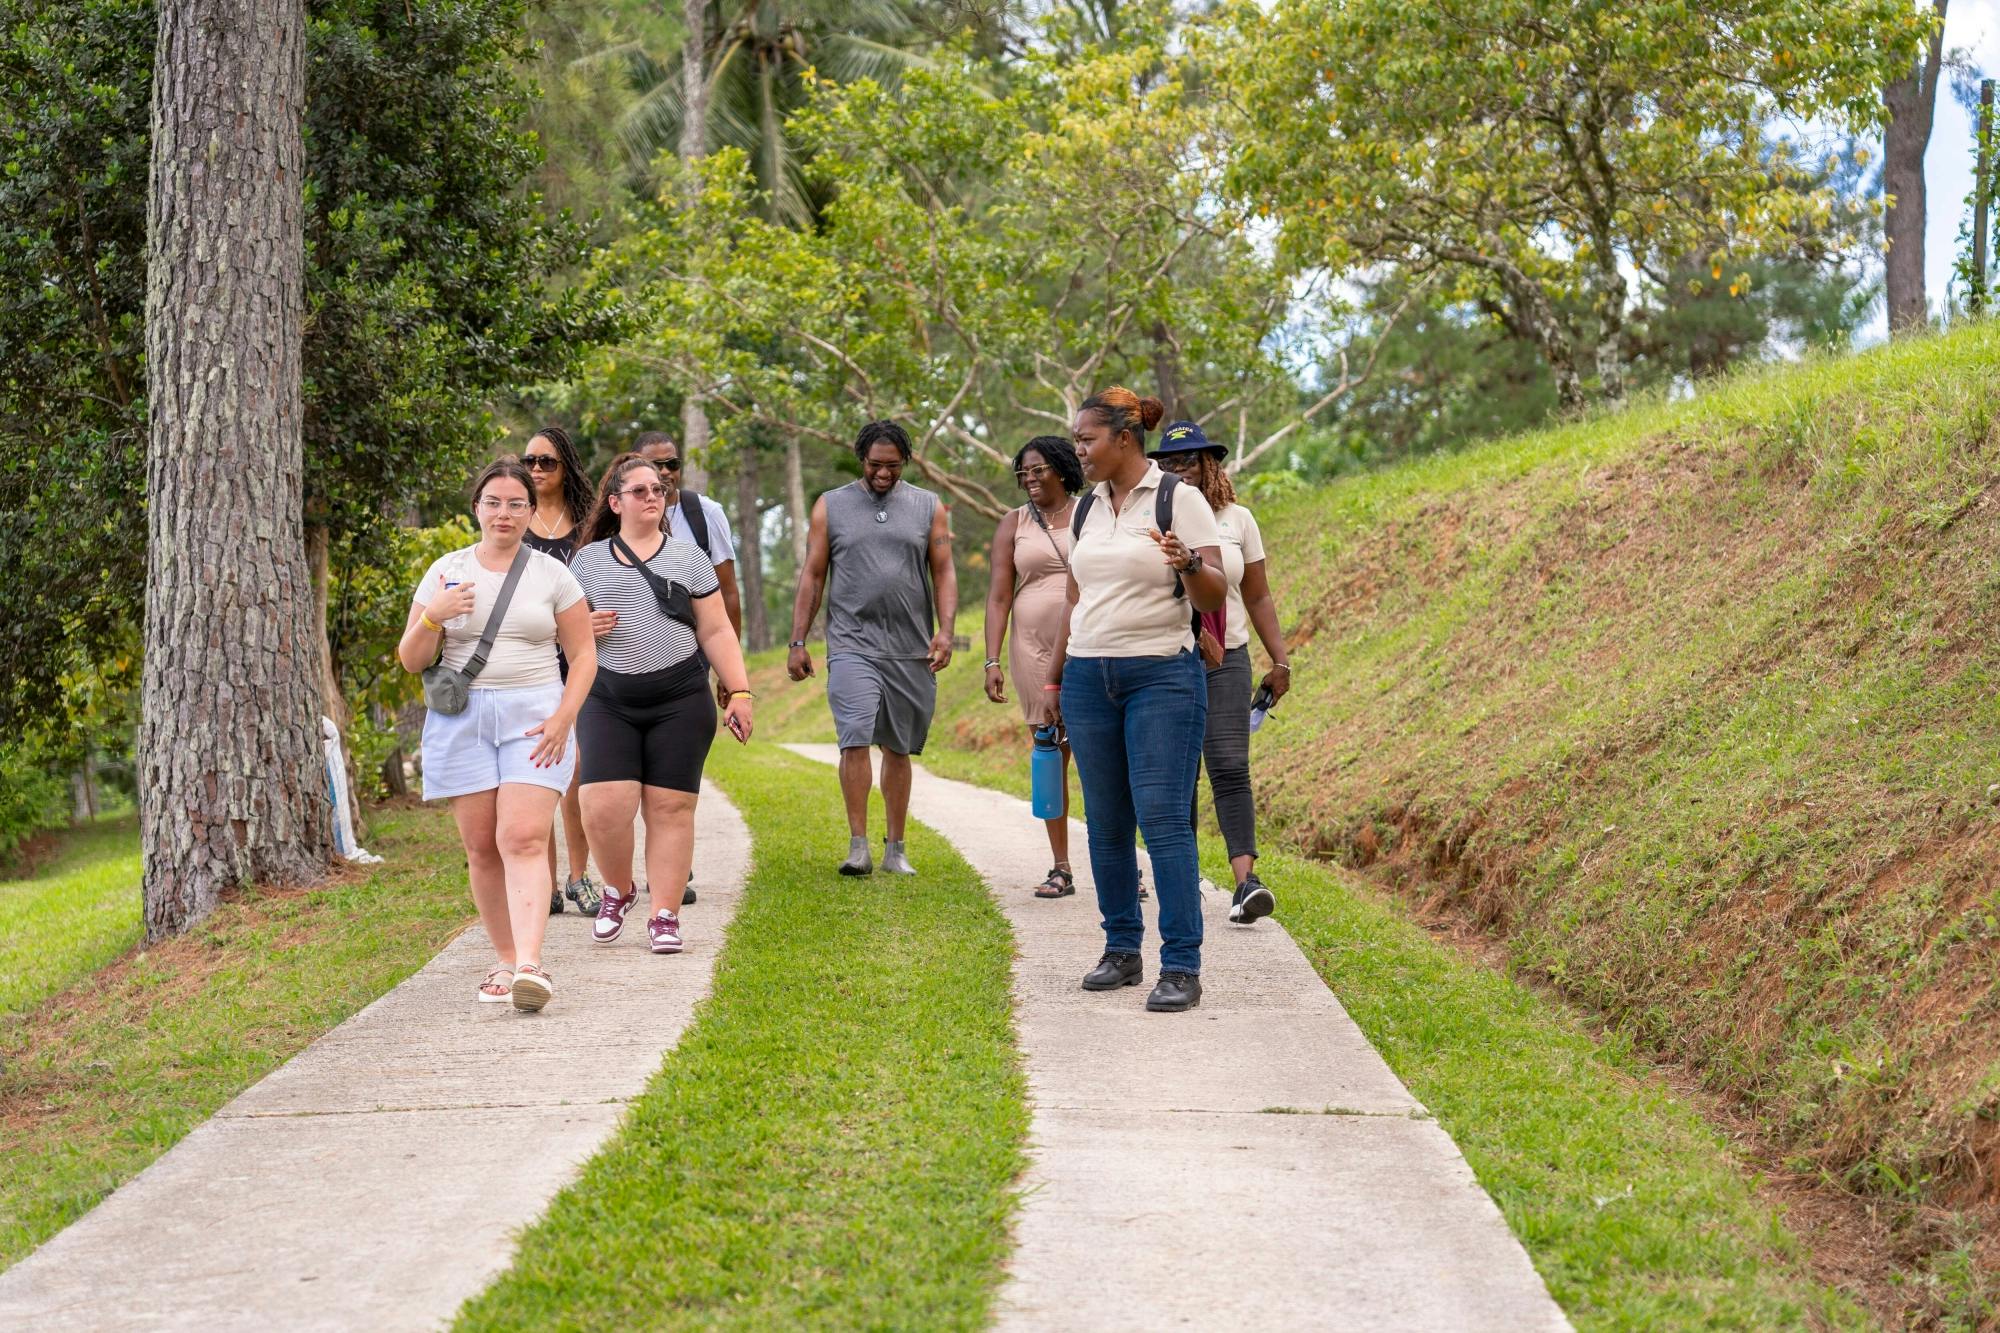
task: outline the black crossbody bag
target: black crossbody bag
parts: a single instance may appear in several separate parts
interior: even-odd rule
[[[691,595],[687,588],[651,569],[645,561],[641,561],[619,534],[613,534],[611,541],[615,551],[623,555],[648,583],[662,612],[692,630],[698,628]]]

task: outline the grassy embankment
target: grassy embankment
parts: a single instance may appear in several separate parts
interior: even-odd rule
[[[760,743],[754,754],[720,742],[708,765],[749,823],[755,852],[748,894],[729,930],[710,997],[614,1137],[523,1237],[514,1267],[461,1313],[459,1327],[832,1328],[983,1328],[1003,1262],[1027,1119],[1008,996],[1012,936],[973,871],[931,831],[913,824],[910,849],[927,873],[884,894],[882,882],[840,880],[827,851],[839,844],[840,800],[832,771]]]
[[[412,810],[380,816],[368,841],[388,862],[309,890],[272,889],[233,897],[187,936],[141,951],[137,836],[129,819],[89,829],[31,879],[0,885],[0,1159],[0,1268],[20,1258],[139,1171],[243,1089],[421,966],[470,918],[461,848],[442,810]]]
[[[1681,404],[1657,404],[1386,471],[1258,506],[1299,684],[1256,741],[1256,776],[1268,845],[1351,870],[1432,921],[1475,926],[1502,944],[1513,969],[1578,1001],[1614,1033],[1592,1058],[1614,1084],[1643,1070],[1621,1048],[1686,1064],[1783,1155],[1783,1167],[1868,1201],[1903,1273],[1871,1300],[1890,1317],[1991,1318],[2000,1268],[2000,891],[1992,867],[2000,823],[1986,788],[2000,773],[1991,645],[2000,634],[1999,329],[1986,328],[1748,376]],[[1480,1121],[1499,1114],[1496,1157],[1533,1146],[1523,1124],[1536,1099],[1451,1112],[1479,1071],[1441,1046],[1401,1039],[1427,1028],[1422,1009],[1365,986],[1364,957],[1340,935],[1366,897],[1304,870],[1280,913],[1416,1092],[1435,1107],[1481,1169]],[[979,698],[976,653],[961,655],[944,687],[930,766],[1019,791],[1026,780],[1017,714]],[[827,731],[818,692],[772,690],[764,717],[802,738]],[[1509,1214],[1557,1283],[1525,1202]],[[1524,1066],[1583,1057],[1525,1048]]]

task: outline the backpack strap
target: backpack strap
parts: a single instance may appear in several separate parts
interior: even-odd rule
[[[713,562],[713,553],[710,543],[710,531],[699,493],[681,489],[679,504],[683,524],[694,541]]]
[[[1072,548],[1080,536],[1087,518],[1091,511],[1096,497],[1096,493],[1094,487],[1085,491],[1079,499],[1071,516]]]
[[[1177,474],[1162,469],[1161,482],[1156,492],[1155,509],[1155,527],[1163,534],[1171,532],[1173,527],[1173,513],[1176,491],[1181,482]],[[1176,599],[1185,599],[1186,593],[1182,576],[1175,572],[1174,595]],[[1198,630],[1200,613],[1195,612],[1195,622]]]

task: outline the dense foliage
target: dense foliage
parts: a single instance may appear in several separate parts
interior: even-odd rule
[[[496,442],[490,403],[515,387],[565,375],[583,346],[611,330],[606,307],[551,283],[584,254],[580,228],[547,215],[524,182],[542,161],[538,143],[520,124],[533,91],[517,72],[527,53],[522,0],[317,0],[309,6],[307,149],[308,322],[305,336],[307,517],[336,562],[382,558],[393,530],[411,511],[452,506],[472,459]],[[0,719],[54,713],[63,674],[106,653],[143,608],[144,218],[152,16],[145,0],[6,0],[0,45],[0,368],[0,558],[14,574],[0,588]]]

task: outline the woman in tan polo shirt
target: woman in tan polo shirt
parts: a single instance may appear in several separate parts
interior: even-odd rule
[[[1144,924],[1139,905],[1135,832],[1143,831],[1157,882],[1161,944],[1159,980],[1146,1003],[1151,1011],[1181,1011],[1199,1004],[1202,928],[1195,840],[1186,815],[1203,743],[1208,703],[1206,673],[1195,651],[1192,611],[1215,611],[1227,598],[1214,513],[1197,488],[1171,481],[1147,458],[1146,435],[1163,417],[1162,403],[1114,386],[1084,401],[1072,425],[1076,449],[1091,488],[1071,517],[1070,614],[1052,669],[1084,793],[1091,860],[1107,949],[1081,985],[1097,992],[1141,983]]]

